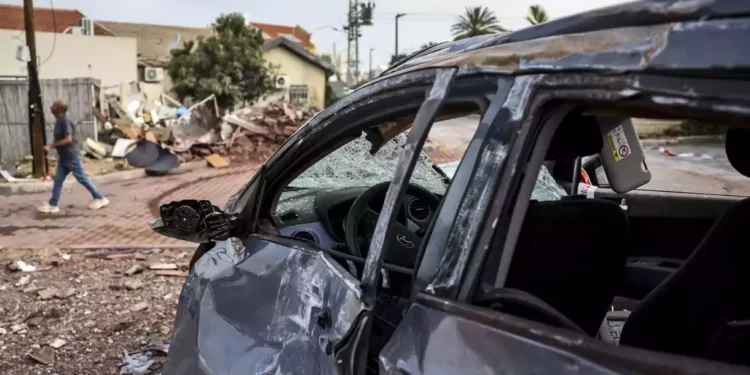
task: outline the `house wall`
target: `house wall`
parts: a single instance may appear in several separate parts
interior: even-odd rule
[[[137,81],[137,46],[136,39],[106,36],[90,36],[36,32],[37,53],[42,63],[39,69],[39,75],[41,79],[58,79],[88,77],[100,80],[102,85],[114,85],[124,82]],[[25,45],[25,33],[21,31],[0,29],[0,76],[27,76],[27,67],[26,63],[16,60],[17,45]]]
[[[300,57],[282,46],[280,46],[264,52],[264,57],[266,61],[278,67],[278,74],[288,76],[291,85],[308,85],[308,106],[314,107],[320,109],[325,108],[325,94],[326,76],[325,71],[321,68]],[[283,90],[272,95],[265,100],[261,100],[258,105],[262,106],[274,101],[289,99],[288,90]]]

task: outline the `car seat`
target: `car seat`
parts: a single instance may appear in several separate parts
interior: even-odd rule
[[[542,300],[571,320],[590,336],[596,335],[618,289],[622,284],[626,262],[627,242],[629,232],[627,219],[621,207],[614,203],[604,200],[568,199],[559,201],[543,202],[531,202],[514,253],[505,287],[524,291]]]
[[[746,296],[750,286],[750,273],[746,268],[750,263],[750,252],[745,241],[750,221],[750,199],[745,199],[736,203],[717,220],[699,245],[677,271],[649,294],[630,315],[621,333],[620,344],[684,355],[719,360],[732,363],[750,365],[750,299]],[[745,129],[730,129],[726,138],[726,150],[730,163],[743,175],[750,176],[750,161],[744,149],[750,142],[750,131]]]

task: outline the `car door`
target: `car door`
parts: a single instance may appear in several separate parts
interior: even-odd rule
[[[439,80],[442,88],[446,88],[446,76],[431,70],[399,76],[394,82],[385,81],[365,88],[314,117],[284,144],[249,183],[230,199],[223,212],[206,202],[184,201],[175,203],[162,213],[159,232],[203,242],[196,253],[190,274],[181,292],[165,374],[259,374],[274,373],[293,374],[306,373],[321,374],[346,373],[361,351],[349,350],[357,340],[355,332],[368,305],[367,294],[358,280],[320,248],[295,238],[284,237],[274,228],[269,209],[282,192],[275,190],[308,166],[310,162],[341,145],[341,139],[350,140],[347,129],[366,119],[364,113],[414,112],[422,106],[436,104],[434,100],[421,104],[434,81]],[[196,227],[211,229],[200,231],[181,231],[179,218],[191,218],[183,213],[193,210],[199,216]]]
[[[488,306],[480,304],[476,297],[504,287],[509,270],[513,265],[515,248],[531,195],[531,184],[545,157],[554,129],[581,99],[610,83],[603,77],[588,80],[578,88],[572,76],[517,77],[510,84],[513,98],[495,97],[482,122],[491,124],[480,151],[479,161],[469,174],[462,164],[456,174],[468,173],[469,182],[450,225],[443,230],[449,232],[441,251],[425,254],[417,278],[425,286],[415,289],[414,302],[389,342],[380,354],[380,371],[385,374],[496,373],[578,373],[599,374],[634,373],[742,373],[745,369],[724,364],[606,343],[572,325],[558,324],[540,324],[541,318],[520,319],[518,314],[493,312]],[[552,108],[543,106],[563,93],[572,97],[573,88],[579,89],[571,103],[558,102]],[[586,201],[585,197],[571,197],[564,203]],[[666,106],[678,101],[664,100],[664,112],[673,109]],[[430,266],[427,258],[437,256],[436,266]],[[550,311],[542,300],[537,311]],[[581,294],[581,290],[569,289],[564,293]],[[520,298],[533,305],[540,300]],[[659,107],[645,100],[643,106]],[[592,279],[589,284],[597,286],[598,279]],[[627,225],[621,225],[621,232],[627,232]],[[574,224],[576,217],[571,215],[568,220]],[[535,149],[537,144],[544,144],[543,149]],[[705,114],[715,108],[706,106]],[[545,275],[541,274],[537,278],[544,282]],[[622,208],[612,205],[618,214]],[[560,250],[552,246],[547,246],[551,251]],[[611,250],[603,246],[601,252]]]

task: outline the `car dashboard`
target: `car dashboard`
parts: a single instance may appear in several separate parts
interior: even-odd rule
[[[340,249],[345,243],[345,222],[350,209],[357,198],[370,187],[354,187],[352,188],[326,189],[306,189],[284,192],[279,200],[274,218],[276,226],[279,230],[280,235],[306,241],[328,249]],[[406,193],[401,207],[398,214],[398,220],[405,223],[415,232],[419,230],[419,224],[429,223],[437,212],[437,207],[432,207],[418,198]],[[379,213],[383,203],[382,199],[371,202],[371,208]]]

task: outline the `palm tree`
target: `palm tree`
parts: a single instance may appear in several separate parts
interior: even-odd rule
[[[481,6],[476,7],[467,7],[464,14],[458,17],[457,22],[450,28],[456,41],[458,40],[480,35],[491,34],[508,31],[499,24],[498,20],[492,11],[485,7]]]
[[[549,20],[548,14],[541,5],[533,5],[529,7],[529,15],[525,18],[531,25],[535,25],[546,22]]]

